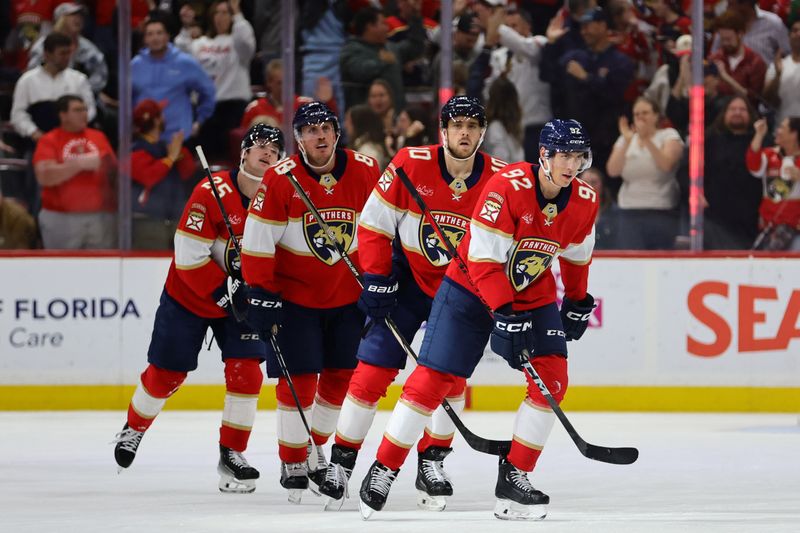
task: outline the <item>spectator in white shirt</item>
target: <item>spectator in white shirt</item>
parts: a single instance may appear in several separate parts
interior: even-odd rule
[[[55,103],[58,98],[66,94],[74,94],[80,96],[88,108],[88,117],[90,121],[94,119],[96,112],[94,97],[87,77],[78,71],[68,67],[74,49],[72,40],[64,34],[53,32],[44,39],[44,63],[24,73],[19,79],[14,89],[11,113],[11,123],[18,134],[35,142],[45,133],[60,125]]]
[[[194,14],[189,4],[182,6],[181,17],[184,27],[175,40],[176,46],[192,54],[215,84],[216,92],[216,106],[213,114],[203,125],[200,135],[200,142],[204,145],[212,158],[218,158],[227,152],[227,132],[231,129],[238,127],[247,105],[252,96],[250,81],[250,64],[255,52],[256,44],[253,28],[241,13],[240,0],[223,0],[212,3],[208,10],[208,29],[207,34],[193,41],[189,33],[188,23],[194,20]]]
[[[791,53],[785,57],[781,57],[778,53],[768,68],[765,79],[764,98],[776,107],[777,111],[775,124],[780,124],[786,117],[800,116],[800,19],[792,24],[790,34],[790,41]]]

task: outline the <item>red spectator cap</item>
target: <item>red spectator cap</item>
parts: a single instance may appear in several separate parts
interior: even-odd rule
[[[79,13],[83,13],[85,9],[83,5],[77,3],[71,2],[62,3],[56,7],[53,13],[53,19],[56,20],[64,16]]]
[[[133,123],[137,130],[142,131],[148,131],[152,126],[152,122],[156,117],[160,117],[167,102],[162,102],[160,103],[152,99],[144,99],[137,104],[133,111]]]

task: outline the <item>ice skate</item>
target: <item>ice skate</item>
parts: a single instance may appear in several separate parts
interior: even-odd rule
[[[116,444],[114,451],[114,456],[118,466],[118,474],[131,465],[136,455],[138,447],[144,434],[144,432],[131,429],[126,422],[121,431],[117,434],[112,442]]]
[[[443,468],[443,459],[452,452],[452,448],[431,446],[418,456],[418,468],[415,486],[418,491],[417,504],[422,510],[441,511],[446,508],[446,497],[453,495],[452,483]]]
[[[249,465],[241,453],[221,445],[220,446],[220,458],[217,469],[220,475],[219,490],[224,493],[251,493],[255,491],[255,481],[260,475],[258,470]]]
[[[324,481],[328,464],[325,457],[324,451],[321,446],[312,445],[309,441],[306,465],[309,481],[309,488],[311,492],[318,496],[320,495],[318,487]]]
[[[303,491],[309,487],[308,475],[306,462],[294,463],[281,462],[281,475],[280,484],[288,490],[288,501],[291,503],[300,503],[302,497]]]
[[[360,498],[359,507],[361,514],[363,520],[367,520],[376,511],[381,511],[385,505],[391,486],[400,470],[393,470],[383,465],[376,460],[372,465],[362,483],[360,491]]]
[[[319,486],[319,491],[322,495],[328,497],[323,510],[340,510],[343,504],[344,499],[349,497],[348,482],[352,474],[358,452],[358,450],[333,444],[331,454],[331,459],[327,466],[324,478]]]
[[[547,504],[549,504],[549,496],[534,488],[527,477],[527,472],[517,469],[505,458],[501,458],[499,466],[498,479],[495,490],[495,494],[498,499],[495,507],[494,514],[496,518],[504,520],[539,520],[544,519],[547,513]]]

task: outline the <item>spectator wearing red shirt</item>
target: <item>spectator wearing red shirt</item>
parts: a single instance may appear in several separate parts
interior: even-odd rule
[[[131,166],[133,214],[132,229],[132,244],[134,249],[160,250],[174,250],[174,235],[185,204],[189,196],[189,180],[195,174],[196,166],[191,154],[183,145],[184,137],[182,130],[173,133],[169,142],[159,139],[166,126],[161,104],[151,99],[143,99],[133,110],[133,121],[136,134],[132,148]]]
[[[33,162],[36,178],[41,188],[41,209],[39,220],[44,248],[79,249],[113,248],[116,241],[115,206],[111,181],[117,161],[109,142],[102,132],[88,127],[88,108],[80,97],[66,94],[57,100],[56,104],[59,114],[60,126],[47,133],[40,138],[33,156]]]
[[[738,95],[746,97],[755,107],[763,90],[767,66],[763,59],[751,49],[744,45],[745,21],[737,11],[729,10],[717,18],[715,25],[720,45],[720,50],[709,55],[709,60],[717,65],[721,80],[718,92],[723,95]]]
[[[754,177],[761,179],[763,194],[759,211],[762,232],[753,248],[763,248],[771,250],[785,250],[800,251],[800,117],[786,117],[775,129],[775,146],[765,148],[763,144],[768,128],[766,119],[759,119],[754,124],[755,133],[746,155],[747,168]]]
[[[32,45],[42,35],[49,33],[52,29],[52,17],[55,4],[54,0],[12,0],[10,8],[10,22],[11,32],[4,43],[3,49],[4,63],[21,71],[25,71],[28,63],[28,53]]]

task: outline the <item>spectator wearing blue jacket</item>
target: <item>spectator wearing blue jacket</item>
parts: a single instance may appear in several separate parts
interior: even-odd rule
[[[131,62],[132,93],[134,106],[144,99],[151,99],[166,104],[163,113],[167,128],[162,132],[161,139],[169,142],[174,133],[181,130],[187,139],[196,135],[201,124],[212,115],[215,105],[215,87],[213,82],[193,56],[179,50],[170,43],[170,37],[164,21],[153,17],[144,24],[144,47]],[[197,93],[196,108],[193,112],[192,93]]]

